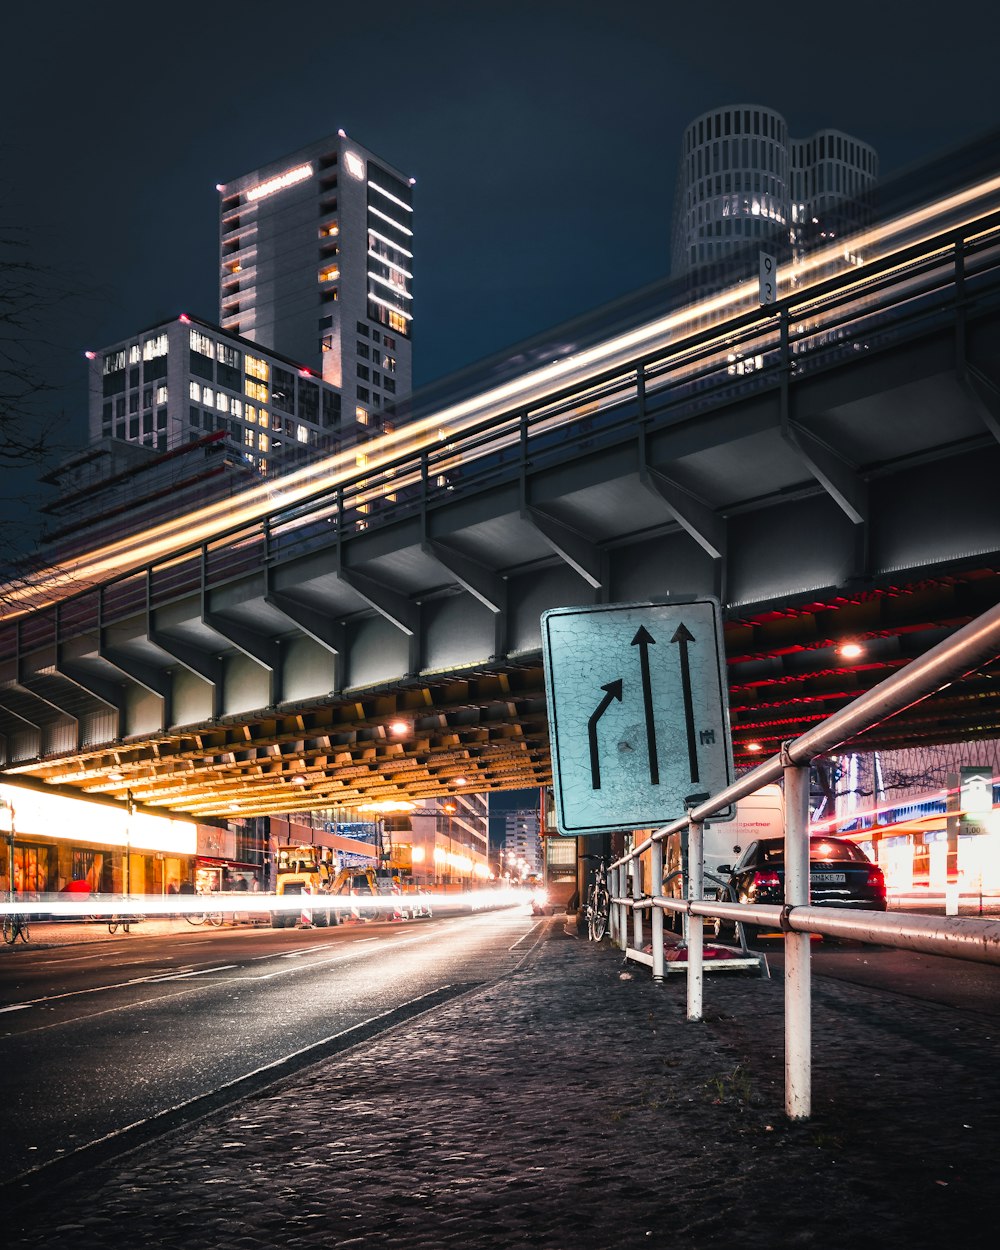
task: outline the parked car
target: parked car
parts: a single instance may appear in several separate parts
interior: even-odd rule
[[[886,911],[886,889],[883,873],[856,844],[846,839],[824,836],[810,837],[810,905]],[[754,904],[784,904],[784,838],[756,839],[748,845],[734,866],[720,865],[718,872],[728,876],[728,888],[717,891],[716,899]],[[735,930],[732,922],[716,920],[717,936],[727,936]],[[747,923],[744,927],[748,939],[757,936],[761,928]]]

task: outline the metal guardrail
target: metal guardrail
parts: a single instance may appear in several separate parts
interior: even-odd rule
[[[17,621],[17,648],[28,652],[98,611],[104,625],[122,619],[147,603],[160,603],[331,544],[349,533],[388,523],[425,508],[444,505],[451,491],[476,492],[564,459],[568,448],[609,447],[643,428],[649,433],[725,402],[786,385],[789,377],[816,372],[940,327],[958,325],[985,308],[1000,305],[1000,213],[993,213],[814,285],[767,308],[750,311],[621,360],[609,368],[516,404],[440,430],[431,445],[424,418],[419,439],[407,426],[364,445],[365,453],[380,460],[376,469],[355,468],[291,507],[276,506],[258,520],[227,528],[223,522],[211,540],[179,548],[169,557],[80,589],[72,570],[66,573],[66,595],[56,607],[41,609]],[[84,581],[85,555],[77,575]]]
[[[651,907],[653,977],[663,979],[663,911],[681,912],[688,917],[687,1019],[702,1019],[704,956],[703,925],[690,923],[691,918],[716,917],[769,925],[784,932],[785,959],[786,1113],[792,1119],[808,1118],[811,1110],[811,975],[809,935],[814,933],[1000,965],[1000,921],[953,917],[903,916],[809,905],[809,764],[815,756],[837,750],[860,734],[965,676],[1000,655],[1000,609],[997,605],[848,705],[784,746],[783,750],[674,821],[658,829],[610,866],[613,923],[612,935],[627,956],[644,962],[642,916],[645,905]],[[705,900],[701,896],[704,871],[703,821],[737,801],[782,778],[785,798],[785,905],[752,905]],[[684,901],[662,897],[664,840],[687,827],[688,835],[688,896]],[[640,886],[639,857],[651,853],[651,891],[647,903]],[[633,941],[629,943],[629,914],[633,921]]]

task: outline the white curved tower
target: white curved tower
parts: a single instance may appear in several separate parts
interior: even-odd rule
[[[868,209],[868,194],[877,177],[877,154],[871,146],[838,130],[821,130],[807,140],[790,139],[783,115],[762,105],[740,104],[707,112],[691,121],[683,135],[672,241],[672,271],[675,276],[688,275],[692,286],[702,291],[747,275],[733,270],[742,255],[748,268],[756,265],[754,242],[776,252],[780,261],[864,223]]]

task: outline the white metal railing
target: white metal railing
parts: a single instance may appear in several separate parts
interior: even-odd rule
[[[643,962],[643,911],[651,910],[653,976],[661,980],[664,974],[663,913],[668,910],[694,918],[714,917],[770,925],[784,933],[785,1037],[785,1112],[791,1119],[806,1119],[811,1113],[811,972],[809,934],[814,933],[1000,965],[1000,921],[970,918],[897,915],[809,905],[809,764],[815,756],[832,751],[1000,655],[1000,608],[999,604],[842,709],[783,746],[782,751],[673,822],[658,829],[609,867],[613,938],[627,956]],[[777,779],[783,778],[785,809],[785,906],[742,904],[703,899],[704,860],[703,821]],[[684,901],[662,896],[663,841],[686,826],[688,833],[688,891]],[[687,924],[687,1019],[702,1019],[704,935],[701,923]],[[639,856],[651,851],[651,895],[642,896]],[[632,916],[633,944],[628,943],[630,911]]]

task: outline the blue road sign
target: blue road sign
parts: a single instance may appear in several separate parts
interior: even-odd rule
[[[656,827],[683,815],[687,808],[732,783],[733,770],[721,625],[721,608],[714,598],[694,598],[665,602],[556,608],[542,614],[542,632],[557,828],[565,836]]]

